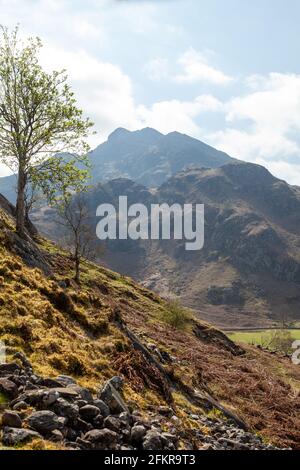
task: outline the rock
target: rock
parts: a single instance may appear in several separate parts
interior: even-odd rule
[[[6,426],[3,430],[2,439],[2,443],[5,445],[10,446],[14,446],[21,443],[25,443],[30,441],[34,439],[41,438],[40,434],[34,431],[26,429],[19,429],[7,427]]]
[[[72,404],[68,403],[65,399],[61,398],[59,398],[55,403],[53,407],[54,412],[58,415],[66,418],[69,420],[73,420],[78,418],[79,414],[79,408],[76,404]]]
[[[163,447],[161,438],[160,434],[156,431],[155,430],[152,430],[148,431],[144,439],[143,444],[143,449],[146,450],[161,450]]]
[[[0,364],[0,375],[2,376],[8,374],[13,374],[21,371],[21,367],[16,363],[2,363],[4,364]]]
[[[115,432],[120,432],[121,426],[120,420],[117,418],[113,416],[108,416],[104,421],[104,427],[105,427]]]
[[[101,399],[98,399],[94,400],[93,404],[98,407],[100,411],[102,416],[105,418],[106,417],[110,414],[110,410],[109,408],[104,401],[100,400]]]
[[[91,430],[93,429],[93,428],[92,424],[87,422],[80,418],[78,418],[72,425],[73,429],[77,430],[75,431],[80,431],[86,433]]]
[[[124,379],[122,377],[118,376],[114,376],[107,382],[110,383],[117,391],[121,391],[123,387],[124,383]]]
[[[87,401],[81,399],[77,399],[79,400],[76,400],[76,404],[79,408],[79,409],[89,404]]]
[[[53,392],[57,392],[59,395],[60,396],[64,398],[74,400],[78,398],[80,396],[78,392],[75,387],[71,386],[66,386],[68,387],[64,387],[52,389]]]
[[[21,362],[23,367],[28,370],[32,370],[32,366],[30,362],[23,352],[19,351],[16,351],[13,356],[15,359],[19,359]]]
[[[21,402],[17,402],[13,407],[13,410],[18,411],[24,410],[28,408],[28,404],[25,402],[23,401],[19,401]]]
[[[79,437],[76,440],[75,446],[76,445],[78,445],[80,449],[85,450],[92,450],[93,448],[93,443],[90,442]],[[70,442],[72,443],[66,443],[67,446],[73,448],[73,444],[75,443]]]
[[[169,433],[163,432],[161,436],[162,436],[162,438],[176,445],[178,442],[179,441],[179,437],[176,435]]]
[[[22,428],[22,421],[20,417],[17,412],[11,411],[5,411],[2,416],[2,426],[4,426],[12,428]]]
[[[88,389],[75,384],[76,385],[72,385],[68,386],[67,390],[73,391],[77,393],[82,399],[91,404],[92,402],[93,404],[93,397],[91,393]]]
[[[133,426],[131,430],[131,440],[133,444],[141,445],[140,444],[142,443],[144,436],[145,438],[146,432],[147,432],[145,427],[141,425],[135,425],[137,426]]]
[[[18,388],[16,384],[10,380],[6,378],[0,378],[0,392],[1,392],[9,398],[11,399],[15,398],[18,394]]]
[[[99,450],[114,449],[117,443],[118,439],[118,434],[108,429],[105,428],[101,430],[93,430],[88,432],[83,438],[84,441],[87,441],[92,444],[94,449]]]
[[[46,435],[57,429],[62,429],[63,426],[57,415],[51,411],[45,411],[37,411],[31,414],[27,420],[29,427],[36,431],[37,431],[43,435]]]
[[[124,401],[119,393],[112,384],[111,384],[109,380],[108,383],[107,381],[99,394],[99,398],[106,403],[110,410],[112,414],[118,414],[122,412],[126,412],[130,413]]]
[[[64,387],[67,387],[71,385],[77,385],[76,382],[72,377],[64,375],[60,375],[54,379]]]
[[[49,437],[50,440],[54,442],[62,442],[64,439],[62,432],[57,429],[56,429],[52,431]]]
[[[38,384],[41,386],[43,386],[49,388],[60,388],[62,385],[63,384],[59,381],[55,379],[49,378],[39,378]]]
[[[92,423],[94,427],[94,428],[98,429],[102,429],[103,425],[103,418],[101,414],[97,414],[99,415],[97,416],[93,419]]]
[[[159,414],[160,414],[167,417],[172,417],[173,415],[173,411],[170,407],[164,406],[159,406],[157,410]]]
[[[121,422],[125,425],[127,426],[125,427],[132,425],[132,421],[133,422],[131,414],[126,412],[121,412],[118,417]]]
[[[83,419],[89,422],[93,420],[94,418],[100,414],[100,411],[98,407],[91,405],[87,405],[81,408],[80,407],[79,413],[82,419]]]
[[[59,392],[55,390],[51,390],[49,391],[44,393],[42,397],[42,402],[44,407],[45,406],[47,408],[52,405],[57,401],[60,396]]]

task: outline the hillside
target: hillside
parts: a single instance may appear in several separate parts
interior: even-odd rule
[[[190,167],[198,167],[215,168],[234,160],[227,155],[191,137],[175,132],[164,135],[153,129],[147,128],[137,131],[131,132],[125,129],[118,128],[109,136],[107,141],[100,145],[89,154],[92,166],[92,178],[91,185],[121,177],[131,179],[149,187],[157,187],[177,172]],[[13,203],[15,202],[15,190],[16,180],[15,176],[0,178],[0,192]]]
[[[88,262],[84,264],[80,289],[72,280],[73,273],[69,256],[45,239],[28,236],[26,241],[20,240],[14,231],[13,208],[1,201],[6,210],[0,209],[0,339],[5,342],[10,360],[24,365],[24,357],[19,352],[26,354],[27,373],[22,372],[23,379],[29,371],[27,361],[31,362],[35,376],[30,376],[39,386],[21,381],[19,391],[26,400],[40,386],[44,394],[46,384],[58,384],[60,379],[52,380],[60,374],[72,376],[81,385],[95,393],[104,382],[120,375],[125,381],[123,396],[130,410],[137,410],[141,420],[152,423],[152,435],[158,427],[179,440],[181,448],[261,448],[270,442],[278,446],[290,446],[299,449],[299,398],[300,376],[299,367],[293,366],[289,358],[271,355],[253,347],[241,348],[230,341],[223,333],[196,319],[181,309],[178,323],[178,308],[127,278]],[[0,370],[0,387],[7,387],[7,377],[2,378],[3,373],[21,366],[1,365]],[[31,405],[20,414],[35,430]],[[45,441],[35,443],[35,448],[51,448],[66,445]],[[70,389],[62,390],[61,385],[57,392],[68,399],[73,396]],[[12,432],[4,428],[5,442],[10,442]],[[20,377],[8,372],[10,380],[20,381]],[[76,445],[87,445],[85,440],[80,437]],[[264,441],[243,429],[258,433]],[[167,437],[160,434],[160,442]]]
[[[299,322],[300,246],[300,190],[274,177],[264,167],[241,162],[237,162],[214,169],[193,169],[178,173],[155,191],[126,179],[118,179],[95,187],[88,194],[87,200],[94,234],[97,221],[95,216],[97,206],[104,202],[112,203],[117,208],[119,195],[128,195],[128,204],[143,203],[150,209],[151,203],[205,203],[205,248],[199,252],[187,252],[182,241],[109,241],[100,260],[114,270],[133,277],[165,297],[178,297],[187,306],[199,311],[200,317],[221,327],[271,327],[282,321],[283,314],[286,320]],[[54,240],[63,239],[51,210],[40,209],[33,213],[32,218],[41,231]]]

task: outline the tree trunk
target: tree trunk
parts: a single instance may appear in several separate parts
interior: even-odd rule
[[[19,236],[24,237],[25,235],[25,196],[26,178],[26,174],[23,165],[20,164],[19,168],[18,177],[17,193],[16,216],[16,229]]]
[[[75,280],[77,284],[80,284],[80,260],[79,256],[76,255],[75,260]]]

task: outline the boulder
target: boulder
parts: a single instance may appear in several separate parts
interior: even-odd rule
[[[2,443],[5,445],[10,446],[14,446],[21,443],[25,443],[30,441],[34,439],[41,438],[40,434],[34,431],[27,429],[19,429],[7,427],[6,426],[3,430],[2,437]]]
[[[66,418],[69,420],[74,420],[78,418],[79,414],[79,408],[76,404],[72,404],[67,401],[63,398],[59,398],[55,403],[53,406],[53,411],[58,415]]]
[[[0,378],[0,392],[1,392],[6,396],[11,399],[15,398],[18,394],[18,388],[16,384],[10,380],[6,378]]]
[[[112,414],[118,414],[122,412],[127,412],[129,413],[128,407],[126,405],[124,401],[119,393],[112,384],[110,380],[104,384],[103,388],[99,392],[98,396],[109,408]]]
[[[121,430],[122,424],[119,419],[113,416],[109,416],[105,418],[104,423],[104,427],[118,433]]]
[[[76,381],[71,377],[66,375],[60,375],[53,380],[55,380],[60,383],[63,387],[66,387],[72,385],[76,385]]]
[[[29,427],[43,435],[46,435],[57,429],[59,430],[63,428],[63,425],[59,418],[56,414],[51,411],[37,411],[31,414],[27,420]]]
[[[89,403],[93,403],[93,398],[92,394],[87,388],[81,387],[78,385],[75,384],[68,386],[67,390],[70,391],[76,392],[78,396],[82,397],[80,398],[82,399]]]
[[[146,432],[147,432],[145,427],[141,425],[135,425],[137,426],[133,426],[131,430],[131,440],[134,445],[139,445],[142,443],[144,436],[145,438]]]
[[[5,411],[2,416],[2,426],[13,428],[22,428],[22,421],[19,415],[14,411]]]
[[[87,441],[92,444],[94,449],[101,450],[110,449],[114,449],[117,443],[118,439],[118,434],[113,431],[105,428],[101,430],[92,430],[85,434],[83,438],[84,441]]]
[[[90,422],[101,413],[98,407],[91,405],[87,405],[81,408],[80,407],[79,413],[82,419],[86,420],[86,421]]]
[[[101,414],[104,418],[108,416],[110,414],[110,410],[106,403],[103,401],[99,399],[95,399],[93,403],[93,404],[99,408]]]
[[[21,371],[21,367],[16,363],[12,363],[14,362],[10,363],[6,363],[0,364],[0,375],[3,376],[3,375],[19,373]]]
[[[145,437],[143,441],[143,449],[146,450],[160,450],[163,448],[161,436],[158,431],[154,430],[151,430],[147,432]]]

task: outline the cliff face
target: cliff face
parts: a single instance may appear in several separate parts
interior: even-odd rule
[[[94,395],[103,393],[103,384],[114,376],[123,378],[122,397],[131,414],[135,410],[139,412],[146,432],[152,420],[180,441],[183,448],[225,448],[232,438],[237,448],[246,440],[249,449],[264,445],[251,434],[244,436],[244,429],[257,431],[277,445],[299,447],[299,397],[294,392],[300,384],[299,368],[291,364],[289,358],[276,357],[252,347],[241,348],[230,341],[223,333],[196,319],[178,305],[166,302],[155,294],[124,277],[95,264],[85,262],[82,269],[82,283],[80,287],[73,283],[72,264],[68,255],[43,238],[20,240],[15,233],[13,216],[5,209],[0,209],[0,339],[6,344],[9,361],[17,362],[19,369],[0,368],[1,399],[7,402],[6,407],[12,408],[14,404],[6,394],[13,393],[14,387],[6,381],[16,383],[33,369],[37,387],[47,391],[51,383],[64,400],[73,402],[70,393],[57,386],[60,379],[53,382],[60,375],[69,375],[82,387],[88,388]],[[36,431],[48,442],[50,436],[40,428],[40,415],[32,417],[32,405],[38,410],[50,411],[59,417],[61,411],[51,405],[31,404],[26,384],[20,381],[18,392],[23,394],[22,400],[30,406],[21,417]],[[61,446],[69,443],[69,428],[76,432],[75,438],[90,442],[87,428],[74,429],[72,422],[64,421]],[[20,433],[5,430],[3,438],[6,445]],[[120,446],[121,437],[116,437],[106,445]],[[117,420],[121,419],[115,410],[109,410]],[[76,405],[83,404],[72,394]],[[56,418],[48,414],[47,419],[53,422]],[[99,430],[103,430],[103,424],[98,422]],[[231,421],[224,422],[224,415]],[[135,447],[131,441],[126,445]],[[138,445],[146,445],[143,440]],[[156,432],[161,436],[162,430]]]

